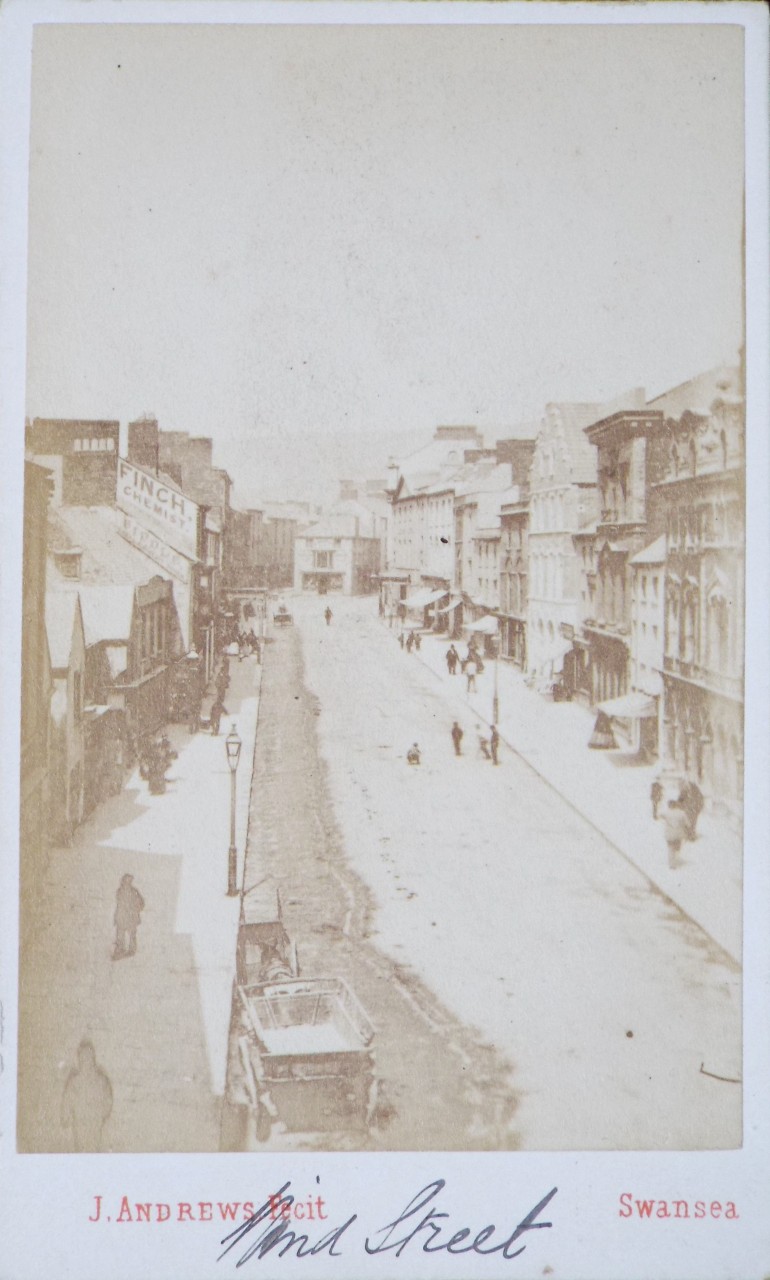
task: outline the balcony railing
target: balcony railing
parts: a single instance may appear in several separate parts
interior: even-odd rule
[[[702,686],[707,689],[737,699],[743,699],[743,677],[715,671],[694,661],[686,661],[676,656],[665,655],[663,665],[663,671]]]

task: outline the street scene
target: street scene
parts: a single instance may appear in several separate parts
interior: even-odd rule
[[[647,29],[602,32],[605,102],[584,72],[594,49],[575,31],[344,27],[209,29],[55,27],[36,36],[30,203],[30,357],[23,457],[17,1150],[22,1152],[727,1151],[743,1143],[743,905],[746,387],[739,45],[667,27],[665,57]],[[94,96],[63,93],[73,54]],[[79,291],[84,279],[104,282],[105,312]],[[81,200],[96,187],[85,233]]]

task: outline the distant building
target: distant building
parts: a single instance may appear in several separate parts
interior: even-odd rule
[[[377,588],[380,553],[380,541],[373,533],[373,522],[370,513],[356,509],[357,504],[339,503],[337,508],[306,529],[295,540],[295,588],[304,591],[316,591],[320,594],[339,592],[350,595],[370,593]]]
[[[93,506],[113,502],[114,498],[119,444],[119,422],[110,420],[50,419],[37,418],[26,424],[25,445],[28,455],[51,472],[53,483],[52,500],[54,504]]]

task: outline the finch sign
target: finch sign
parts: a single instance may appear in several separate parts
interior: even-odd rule
[[[200,508],[172,484],[121,458],[118,462],[116,503],[120,509],[167,544],[193,560],[198,559],[198,536]]]

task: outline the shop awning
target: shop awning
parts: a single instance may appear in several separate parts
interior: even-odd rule
[[[599,704],[598,710],[603,712],[611,718],[624,719],[638,719],[653,718],[657,716],[656,701],[653,697],[640,692],[635,691]]]
[[[450,599],[449,603],[438,608],[437,613],[448,613],[457,609],[463,602],[462,597],[454,597]]]
[[[498,619],[492,615],[486,615],[476,621],[467,625],[466,629],[470,631],[487,635],[497,634],[498,628]]]
[[[407,608],[424,608],[448,595],[448,590],[442,589],[425,588],[417,592],[412,596],[408,597],[405,602]]]

